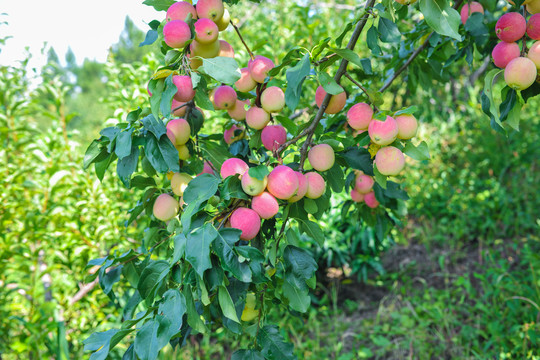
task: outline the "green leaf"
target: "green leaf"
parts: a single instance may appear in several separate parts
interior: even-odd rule
[[[216,57],[211,59],[202,58],[203,64],[197,70],[202,73],[210,76],[219,82],[230,85],[234,84],[241,77],[241,73],[238,65],[235,59],[228,57]]]
[[[286,342],[280,333],[278,327],[274,325],[266,325],[260,329],[256,339],[262,348],[261,352],[267,360],[282,360],[297,359],[293,354],[293,350],[294,348],[292,344]]]
[[[505,70],[502,69],[494,69],[486,74],[484,81],[484,88],[482,96],[482,109],[490,118],[490,119],[501,127],[502,127],[499,118],[499,114],[494,102],[493,97],[493,90],[492,92],[494,78]]]
[[[169,338],[180,331],[181,326],[182,328],[183,316],[187,310],[186,300],[183,294],[179,290],[175,289],[170,289],[164,293],[163,298],[163,302],[161,302],[158,309],[158,313],[166,318],[170,323],[168,331]]]
[[[255,167],[251,167],[248,171],[248,174],[252,177],[253,177],[259,180],[264,180],[265,175],[266,176],[270,173],[267,166],[263,165],[259,165]]]
[[[160,111],[163,115],[163,116],[167,117],[171,115],[172,105],[172,100],[174,96],[177,92],[177,87],[172,81],[173,73],[165,79],[165,87],[161,95],[160,107]]]
[[[456,10],[449,6],[447,0],[420,0],[419,2],[420,10],[423,14],[428,25],[436,32],[444,36],[448,36],[457,40],[461,40],[461,36],[458,31],[460,20],[460,15]]]
[[[319,244],[323,244],[324,242],[324,236],[322,231],[318,224],[309,220],[299,219],[297,219],[300,224],[300,230],[305,233]]]
[[[386,189],[387,183],[387,176],[380,173],[377,168],[376,164],[374,162],[374,168],[373,166],[375,181],[384,189]]]
[[[342,169],[340,165],[336,162],[330,170],[329,168],[326,178],[331,187],[334,192],[338,193],[342,191],[344,187],[345,183],[345,176]]]
[[[91,164],[97,161],[102,160],[103,155],[108,155],[107,149],[105,147],[101,148],[101,143],[97,140],[93,140],[92,142],[87,149],[84,156],[83,165],[83,169],[87,169]]]
[[[165,11],[176,1],[172,0],[147,0],[143,1],[143,4],[150,6],[152,6],[155,10],[160,11]]]
[[[418,107],[414,105],[400,110],[394,113],[393,117],[405,114],[409,115],[413,115],[418,111]]]
[[[232,354],[231,360],[264,360],[264,358],[262,354],[258,351],[254,350],[242,349],[243,350],[238,350]]]
[[[282,287],[283,295],[287,298],[289,302],[289,306],[294,310],[299,312],[304,313],[308,310],[311,302],[311,299],[309,295],[309,291],[306,286],[305,288],[300,288],[295,285],[285,281]]]
[[[159,283],[168,275],[170,270],[170,266],[168,262],[164,260],[159,260],[157,261],[152,261],[149,265],[145,267],[141,274],[137,288],[140,294],[143,299],[152,300],[155,294],[155,290]]]
[[[158,141],[152,133],[148,133],[146,137],[145,156],[155,170],[161,173],[165,173],[169,171],[178,172],[180,171],[179,164],[178,152],[174,146],[166,136],[161,137]]]
[[[333,51],[341,57],[347,60],[351,63],[357,65],[358,67],[362,67],[362,62],[359,56],[353,51],[349,49],[332,49]]]
[[[165,136],[167,131],[166,127],[163,123],[162,121],[158,120],[152,115],[147,115],[149,116],[144,117],[141,121],[145,129],[154,134],[157,139],[161,138],[164,134]]]
[[[340,93],[343,92],[343,88],[330,76],[325,72],[321,72],[319,73],[318,74],[318,78],[319,82],[326,92],[335,95]]]
[[[166,317],[157,317],[148,321],[140,328],[135,338],[134,345],[134,349],[138,357],[144,360],[153,360],[157,359],[160,350],[167,345],[170,339],[168,330],[170,323]]]
[[[240,230],[232,228],[222,228],[213,243],[213,247],[221,262],[222,267],[226,270],[231,272],[236,278],[243,282],[250,283],[252,278],[248,262],[240,262],[234,250],[234,245],[239,239],[241,232]]]
[[[156,186],[156,184],[155,180],[151,177],[147,177],[139,175],[135,176],[131,179],[131,186],[141,190],[150,187]]]
[[[136,171],[139,155],[139,148],[136,146],[134,146],[130,155],[121,159],[117,163],[117,174],[120,179],[126,187],[130,187],[130,183],[131,175]]]
[[[342,152],[342,156],[350,167],[354,169],[362,170],[366,174],[372,176],[374,175],[373,168],[373,163],[371,159],[371,156],[367,149],[355,147],[352,147]]]
[[[390,20],[380,16],[377,31],[378,29],[380,41],[387,43],[392,43],[399,42],[401,38],[401,34],[396,24]]]
[[[185,251],[186,255],[186,259],[193,267],[199,276],[203,278],[204,271],[212,267],[210,256],[210,246],[214,240],[218,236],[218,232],[216,230],[211,224],[207,223],[202,227],[195,230],[187,236],[187,243]]]
[[[104,360],[108,357],[109,351],[113,349],[119,342],[123,338],[133,331],[133,329],[125,329],[121,330],[117,329],[113,329],[103,332],[98,332],[94,333],[87,338],[83,341],[84,345],[84,351],[96,351],[90,356],[90,360]]]
[[[181,219],[184,229],[184,233],[188,233],[191,229],[191,219],[193,215],[199,211],[201,204],[211,198],[217,191],[220,180],[215,176],[208,174],[203,174],[190,181],[183,195],[185,201],[188,205],[184,210]]]
[[[306,53],[302,59],[293,67],[289,68],[286,72],[287,86],[285,93],[285,99],[287,107],[293,111],[297,108],[302,92],[302,85],[305,79],[310,73],[310,58],[309,53]]]
[[[185,297],[187,308],[187,319],[188,323],[194,330],[204,334],[207,330],[205,325],[199,313],[197,312],[192,293],[191,287],[189,284],[184,287],[183,293]]]
[[[305,280],[306,280],[312,277],[317,269],[317,264],[313,257],[311,253],[306,250],[300,248],[292,245],[289,245],[285,248],[283,256],[285,263],[286,269],[291,272],[296,276]]]
[[[132,135],[134,128],[132,127],[126,131],[122,131],[117,134],[116,138],[115,153],[120,160],[128,156],[132,153]]]
[[[515,89],[511,89],[507,87],[502,91],[502,96],[503,100],[499,107],[500,115],[500,121],[503,122],[507,119],[508,115],[518,101],[517,100],[517,92]]]
[[[366,42],[373,55],[378,56],[382,55],[382,52],[380,47],[378,43],[378,33],[375,27],[373,26],[368,29],[368,30],[366,34]]]
[[[146,33],[145,40],[139,44],[139,48],[140,47],[147,45],[150,45],[154,43],[158,38],[158,32],[155,30],[151,29]]]
[[[205,110],[215,111],[213,105],[208,96],[205,92],[201,91],[196,91],[194,100],[196,105]]]
[[[394,182],[388,180],[386,189],[383,192],[384,195],[389,198],[393,198],[398,199],[407,200],[410,198],[409,197],[406,192],[400,188],[400,185]]]
[[[224,316],[237,323],[240,323],[235,308],[234,304],[228,291],[225,286],[222,285],[218,287],[218,296],[219,304],[222,310]]]
[[[417,146],[413,145],[412,142],[408,142],[405,147],[403,151],[406,154],[412,158],[419,161],[428,160],[430,157],[428,147],[425,141],[423,141]]]
[[[489,31],[487,27],[484,23],[484,14],[479,12],[473,12],[467,20],[465,26],[465,30],[469,32],[472,38],[476,44],[480,46],[484,46],[488,41],[490,36]]]

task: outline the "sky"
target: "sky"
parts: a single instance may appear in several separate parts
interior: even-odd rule
[[[124,27],[124,22],[126,15],[130,17],[138,27],[145,31],[149,29],[147,24],[154,19],[161,21],[165,16],[165,12],[158,12],[151,7],[142,4],[142,0],[0,0],[0,14],[7,13],[7,15],[0,15],[0,23],[8,21],[8,25],[0,24],[0,38],[7,36],[14,37],[6,41],[6,46],[0,46],[0,65],[13,65],[25,57],[25,47],[29,47],[32,56],[31,67],[40,67],[46,63],[46,56],[40,53],[45,43],[54,48],[62,62],[66,52],[70,46],[79,64],[86,58],[105,62],[107,56],[108,48],[117,41]]]

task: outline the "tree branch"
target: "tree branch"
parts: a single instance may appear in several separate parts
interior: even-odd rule
[[[300,151],[301,155],[300,170],[303,170],[306,154],[315,130],[318,124],[322,118],[329,103],[332,95],[327,93],[315,117],[309,126],[302,131],[299,135],[281,145],[278,149],[277,153],[279,154],[286,148],[297,141],[304,136],[307,136],[306,140],[302,146]],[[347,45],[347,49],[352,50],[356,44],[360,35],[363,30],[370,15],[366,12],[358,22]],[[345,59],[342,59],[338,70],[334,78],[335,81],[339,84],[341,77],[345,74],[347,65],[348,65],[349,61]],[[368,0],[365,6],[365,9],[371,8],[374,4],[376,0]]]
[[[345,75],[351,82],[361,89],[368,98],[369,101],[372,105],[376,112],[380,111],[379,110],[375,105],[371,97],[367,91],[360,83],[353,79],[351,75],[347,72],[346,71]]]
[[[231,24],[235,30],[242,43],[250,56],[251,60],[253,60],[255,59],[254,55],[244,40],[242,36],[238,27],[231,21]]]

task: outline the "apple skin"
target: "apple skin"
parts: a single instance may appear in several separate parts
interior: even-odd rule
[[[190,51],[192,56],[199,56],[203,58],[213,58],[219,55],[220,51],[220,45],[219,41],[215,41],[211,43],[207,44],[202,44],[195,40],[194,39],[190,46]],[[193,61],[197,60],[202,66],[202,60],[198,59],[193,59]]]
[[[335,114],[341,111],[344,107],[346,103],[347,95],[344,91],[336,95],[332,95],[329,103],[325,111],[326,114]],[[319,86],[316,91],[315,98],[317,106],[320,108],[322,104],[327,93],[322,86]]]
[[[385,121],[380,121],[374,118],[370,123],[368,128],[368,132],[372,142],[378,145],[384,146],[390,144],[397,138],[398,132],[398,125],[395,119],[387,115]]]
[[[498,38],[503,41],[508,42],[513,42],[518,40],[522,38],[526,31],[527,26],[525,18],[520,14],[516,12],[509,12],[501,16],[497,22],[495,28],[495,32]]]
[[[356,130],[367,130],[370,123],[373,117],[373,110],[369,104],[363,103],[359,103],[352,106],[347,113],[347,121],[350,127]]]
[[[199,0],[196,5],[197,14],[199,18],[207,18],[213,21],[219,21],[224,14],[225,9],[222,0]]]
[[[418,123],[416,118],[412,115],[404,114],[406,115],[400,115],[395,118],[398,126],[398,132],[397,137],[398,139],[407,140],[412,138],[416,136],[418,127]]]
[[[219,40],[220,50],[219,55],[217,56],[234,58],[235,54],[233,47],[226,41],[224,40]]]
[[[322,196],[326,189],[326,185],[325,181],[321,175],[315,172],[309,172],[305,174],[307,181],[308,186],[307,187],[307,191],[305,197],[312,199],[316,199]]]
[[[270,193],[275,197],[279,199],[286,200],[290,198],[295,195],[298,189],[299,185],[298,178],[294,170],[284,165],[279,165],[274,168],[268,176],[268,183],[267,188]]]
[[[371,176],[363,174],[358,174],[355,180],[355,185],[354,190],[361,194],[365,194],[371,191],[374,185],[374,180]]]
[[[306,195],[308,188],[307,177],[299,171],[295,171],[296,175],[297,175],[299,184],[297,192],[294,196],[288,199],[288,202],[292,203],[296,202],[300,200]]]
[[[461,22],[465,25],[469,17],[469,4],[466,3],[462,8],[460,12]],[[482,5],[479,3],[474,1],[470,3],[470,13],[479,12],[483,14],[484,13],[484,9]]]
[[[351,189],[350,196],[353,201],[358,203],[363,201],[364,199],[364,194],[358,192],[354,189]]]
[[[264,177],[262,181],[249,175],[249,170],[243,174],[241,181],[242,190],[247,194],[251,196],[256,196],[261,194],[265,189],[267,185],[268,181],[267,176]]]
[[[275,197],[268,192],[264,192],[254,197],[253,196],[251,207],[262,219],[269,219],[273,217],[277,214],[279,210],[279,206],[278,202]]]
[[[223,179],[227,178],[228,176],[237,175],[237,174],[241,175],[245,173],[249,168],[247,164],[243,160],[236,158],[230,158],[225,160],[222,165],[220,170],[220,174]]]
[[[204,161],[203,168],[202,172],[196,175],[198,176],[203,174],[207,174],[214,175],[213,165],[209,162],[208,161]]]
[[[537,76],[537,68],[534,62],[529,58],[522,57],[518,57],[509,62],[505,69],[504,74],[505,81],[507,85],[514,89],[518,90],[522,90],[526,89],[532,85],[535,81]]]
[[[225,85],[221,85],[215,90],[214,95],[214,105],[216,109],[225,110],[232,108],[236,105],[237,98],[237,94],[235,90],[231,86]]]
[[[174,99],[174,98],[172,99],[171,110],[172,114],[177,117],[183,117],[186,113],[187,106],[184,106],[180,108],[173,112],[173,110],[179,107],[180,106],[185,104],[185,102],[180,102]]]
[[[177,87],[177,91],[174,95],[174,99],[179,102],[187,102],[193,99],[195,95],[195,91],[193,87],[192,81],[190,76],[182,75],[175,75],[172,79],[173,84]]]
[[[276,86],[272,86],[267,88],[262,92],[260,100],[263,109],[269,113],[275,113],[279,112],[284,109],[285,103],[285,97],[284,93],[282,89]]]
[[[402,151],[395,147],[391,146],[387,146],[380,149],[376,154],[374,163],[376,164],[378,170],[381,174],[389,176],[392,175],[398,175],[403,169],[405,165],[405,159]]]
[[[249,99],[243,100],[239,100],[237,99],[236,103],[233,108],[227,109],[227,112],[230,117],[235,120],[240,121],[244,121],[247,113],[246,106],[250,106],[250,101]]]
[[[168,194],[160,194],[156,199],[153,206],[153,214],[157,219],[165,222],[175,217],[179,210],[179,202],[173,197]]]
[[[194,25],[195,36],[195,40],[202,44],[209,44],[217,41],[219,32],[217,25],[211,20],[206,18],[201,18],[196,21]]]
[[[192,19],[197,19],[197,14],[194,6],[186,1],[180,1],[172,4],[168,9],[166,15],[166,21],[169,22],[175,20],[179,20],[186,21],[188,14],[192,14]]]
[[[285,128],[281,125],[268,125],[262,130],[261,135],[261,140],[266,150],[273,151],[278,149],[281,144],[285,143],[287,138],[287,134]]]
[[[189,174],[183,173],[174,173],[172,178],[171,181],[171,187],[174,194],[178,196],[182,196],[187,186],[192,179],[192,178]]]
[[[510,61],[520,56],[520,48],[518,44],[514,42],[509,43],[502,41],[493,48],[492,55],[494,65],[500,68],[505,68]]]
[[[319,144],[311,148],[308,153],[308,159],[312,167],[316,170],[321,172],[329,170],[334,165],[335,161],[335,156],[334,151],[330,145],[326,144]]]
[[[535,14],[540,13],[540,0],[534,0],[527,3],[528,2],[525,2],[527,11],[531,14]]]
[[[231,21],[231,19],[229,11],[226,9],[225,8],[223,15],[220,19],[215,22],[220,32],[226,30],[229,25]]]
[[[528,19],[527,23],[526,32],[530,39],[535,40],[540,40],[540,14],[534,14]]]
[[[252,78],[249,72],[249,68],[242,68],[241,70],[240,68],[241,75],[240,79],[235,82],[235,87],[241,92],[248,92],[254,89],[257,85],[256,81]]]
[[[275,65],[272,60],[268,58],[263,56],[257,55],[254,60],[250,60],[248,63],[248,68],[250,75],[255,82],[259,83],[264,83],[269,71],[275,67]]]
[[[529,50],[527,57],[531,60],[532,60],[538,70],[540,70],[540,41],[538,41],[533,44]]]
[[[181,48],[185,47],[187,43],[191,38],[191,31],[188,24],[181,20],[174,20],[169,22],[164,25],[163,30],[164,40],[166,44],[172,48]]]
[[[183,145],[176,145],[175,147],[177,150],[179,155],[179,159],[182,160],[186,160],[190,158],[190,154],[189,149],[185,144]]]
[[[373,209],[378,207],[380,204],[377,199],[376,200],[375,193],[372,191],[364,195],[364,201],[367,206]]]
[[[230,217],[231,227],[241,230],[242,232],[240,236],[240,239],[248,241],[256,237],[260,229],[261,221],[259,216],[256,211],[245,207],[241,207],[235,210],[234,210]]]
[[[270,114],[263,109],[256,106],[252,106],[247,110],[246,114],[246,118],[245,120],[247,125],[251,128],[256,130],[260,130],[266,127],[270,120]]]
[[[238,130],[244,130],[244,128],[236,125],[234,125],[228,129],[224,131],[224,141],[229,145],[233,143],[235,141],[243,138],[243,134],[239,134],[241,135],[235,137],[235,131]]]
[[[166,126],[167,131],[167,135],[171,141],[175,145],[182,145],[186,144],[189,140],[191,133],[190,125],[185,119],[181,118],[177,119],[173,119],[168,122]]]

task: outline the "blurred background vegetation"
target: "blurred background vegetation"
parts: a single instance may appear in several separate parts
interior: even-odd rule
[[[472,68],[461,62],[448,67],[442,79],[428,79],[431,86],[413,86],[414,74],[405,75],[385,93],[385,108],[417,105],[422,123],[420,137],[429,143],[432,160],[424,163],[410,162],[403,178],[410,196],[401,227],[382,243],[377,241],[371,229],[341,216],[341,205],[349,194],[337,194],[332,201],[337,207],[323,218],[326,239],[322,247],[307,238],[302,239],[319,260],[318,286],[313,295],[313,304],[306,317],[271,312],[270,316],[288,333],[300,359],[396,359],[431,358],[460,359],[540,359],[540,145],[540,103],[531,100],[522,113],[521,131],[504,135],[494,133],[478,102],[482,84],[482,58],[477,58]],[[137,47],[145,35],[127,17],[124,30],[105,64],[86,60],[79,65],[70,51],[62,62],[52,48],[48,52],[48,66],[37,70],[29,69],[26,61],[14,66],[0,65],[0,177],[4,191],[0,193],[0,358],[4,359],[84,359],[82,341],[94,331],[112,328],[124,317],[118,309],[127,299],[105,295],[118,274],[109,273],[101,283],[84,284],[84,277],[95,269],[87,261],[115,252],[123,253],[139,244],[146,235],[144,217],[127,228],[125,223],[140,194],[126,189],[109,173],[101,184],[93,173],[81,170],[84,150],[104,125],[117,122],[147,101],[146,83],[159,61],[152,47]],[[311,48],[327,36],[336,37],[353,17],[356,2],[275,1],[260,5],[247,3],[231,8],[245,39],[256,53],[272,57],[277,63],[293,46]],[[165,352],[162,359],[223,359],[246,341],[224,331],[208,337],[193,336],[187,346],[175,353]],[[224,38],[234,46],[240,66],[246,66],[247,54],[230,28]],[[207,112],[205,126],[207,132],[221,132],[224,120]],[[363,73],[368,88],[377,89],[385,80]],[[304,103],[309,103],[315,88],[315,79],[305,82]],[[374,73],[383,70],[390,59],[383,57],[373,58]],[[362,40],[355,50],[363,57],[373,57]]]

